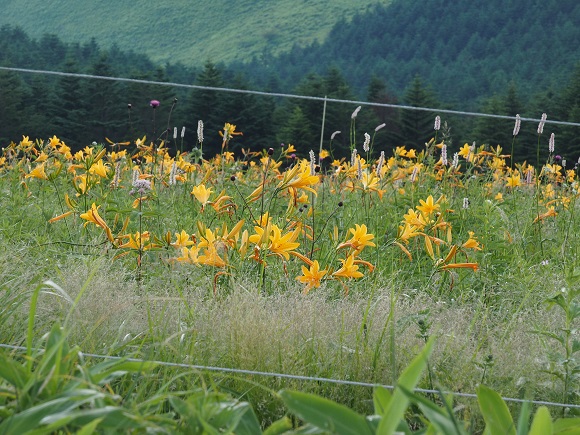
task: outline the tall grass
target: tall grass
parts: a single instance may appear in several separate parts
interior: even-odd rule
[[[199,163],[159,145],[139,141],[132,153],[109,153],[97,146],[73,155],[58,138],[34,143],[26,138],[6,149],[0,170],[0,260],[1,342],[28,346],[28,364],[35,363],[30,350],[57,322],[63,324],[67,342],[85,352],[205,366],[227,367],[393,385],[430,336],[436,339],[426,376],[418,385],[473,393],[481,382],[507,396],[576,401],[578,386],[567,361],[565,383],[556,375],[554,355],[560,343],[545,337],[565,326],[569,345],[575,340],[574,318],[548,308],[543,302],[564,287],[575,289],[574,272],[578,231],[575,215],[578,186],[575,173],[548,162],[530,186],[510,169],[497,148],[463,146],[459,166],[442,165],[434,140],[423,150],[398,149],[378,173],[376,163],[354,155],[354,162],[293,161],[290,148],[250,155],[251,165],[226,152],[236,126],[225,125],[223,154]],[[222,374],[162,367],[152,377],[116,380],[120,392],[147,402],[149,392],[190,391],[193,385],[203,385],[206,391],[223,391],[252,403],[263,425],[276,420],[287,411],[275,392],[284,387],[323,395],[364,413],[373,412],[372,391],[361,387],[265,377]],[[473,403],[465,401],[464,418],[470,419]],[[180,168],[176,179],[170,179],[174,167]]]

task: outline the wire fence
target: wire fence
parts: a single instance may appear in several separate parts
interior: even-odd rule
[[[455,110],[429,107],[421,107],[405,105],[342,99],[282,93],[240,89],[224,87],[215,87],[169,82],[163,82],[148,80],[75,73],[55,71],[28,69],[22,68],[4,67],[0,66],[0,70],[24,73],[50,75],[100,80],[106,80],[148,85],[167,86],[172,87],[234,93],[249,94],[262,96],[309,100],[330,103],[345,103],[354,105],[391,108],[406,110],[422,111],[456,115],[493,118],[497,119],[516,120],[515,116],[500,115],[487,113]],[[549,124],[580,127],[580,123],[547,119],[544,123]],[[540,118],[528,118],[522,117],[520,121],[529,122],[540,122]]]
[[[232,368],[200,365],[152,360],[88,353],[81,353],[82,356],[106,360],[119,360],[177,368],[206,372],[217,372],[229,374],[243,375],[295,380],[310,382],[317,382],[361,387],[368,388],[382,387],[391,390],[395,389],[397,385],[387,385],[383,384],[318,377],[272,372],[266,372],[251,370]],[[556,402],[537,400],[530,400],[508,397],[502,397],[503,401],[517,403],[529,403],[540,406],[550,406],[555,407],[580,409],[580,405],[574,404]],[[426,394],[440,394],[473,399],[477,399],[477,395],[473,393],[454,392],[431,389],[414,388],[414,392]],[[4,344],[0,344],[0,348],[18,351],[26,351],[27,347]],[[34,349],[36,352],[40,349]]]

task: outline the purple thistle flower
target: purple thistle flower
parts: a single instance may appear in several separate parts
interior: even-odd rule
[[[159,107],[160,103],[158,100],[151,100],[150,103],[149,103],[152,108],[155,109],[158,107]]]

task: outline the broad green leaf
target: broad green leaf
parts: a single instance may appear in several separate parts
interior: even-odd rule
[[[0,424],[0,433],[24,433],[36,429],[41,420],[55,414],[66,412],[70,412],[86,403],[94,402],[96,400],[104,397],[104,394],[93,390],[75,390],[49,401],[32,407],[10,417]]]
[[[379,386],[375,388],[373,395],[374,410],[375,414],[379,415],[383,415],[386,411],[389,405],[392,396],[391,392],[387,389]]]
[[[106,406],[101,408],[67,411],[60,413],[52,414],[42,419],[39,424],[43,426],[26,434],[31,435],[51,434],[67,425],[73,427],[82,425],[85,426],[97,420],[103,429],[109,428],[122,429],[127,429],[134,425],[126,424],[128,414],[125,409],[111,406]]]
[[[195,408],[192,404],[185,401],[174,396],[169,397],[169,402],[174,409],[186,423],[186,426],[189,428],[191,433],[195,433],[201,431],[202,426],[199,417],[198,413]]]
[[[9,357],[7,357],[3,354],[0,354],[0,377],[4,379],[13,386],[18,389],[22,389],[26,383],[26,379],[28,378],[29,374],[17,361]]]
[[[261,427],[259,422],[253,409],[249,403],[243,401],[245,410],[239,420],[235,429],[235,433],[241,435],[247,434],[248,435],[253,435],[261,433]]]
[[[98,426],[102,419],[95,419],[89,423],[84,426],[76,432],[76,435],[91,435],[95,433]]]
[[[382,435],[389,435],[393,434],[402,419],[409,404],[409,399],[400,388],[396,388],[390,401],[388,408],[382,415],[382,419],[377,430],[377,434]],[[432,351],[434,341],[431,337],[424,348],[403,372],[398,381],[399,385],[411,391],[415,388],[421,377],[423,372],[426,368],[428,359]]]
[[[330,400],[311,394],[286,390],[284,390],[279,393],[289,411],[304,421],[326,431],[341,435],[371,435],[372,433],[365,417],[346,407]]]
[[[516,435],[515,426],[512,417],[506,404],[499,394],[484,385],[480,385],[477,390],[477,395],[479,404],[486,426],[486,432],[493,434],[497,434]]]
[[[553,430],[552,420],[549,411],[547,407],[541,405],[536,412],[530,429],[529,435],[547,435],[552,434]]]
[[[268,428],[264,430],[263,435],[279,435],[283,434],[292,429],[292,422],[288,417],[284,417],[272,423]]]
[[[88,373],[92,382],[99,385],[109,383],[116,378],[128,373],[138,373],[151,370],[153,368],[158,364],[151,362],[130,361],[122,360],[108,360],[95,365],[88,369]]]
[[[556,420],[553,424],[553,435],[580,435],[580,418],[564,418]]]

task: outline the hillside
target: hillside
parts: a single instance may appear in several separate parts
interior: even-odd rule
[[[68,0],[3,0],[3,9],[0,15],[0,26],[7,24],[19,26],[35,39],[46,33],[55,33],[62,41],[84,43],[94,37],[101,47],[106,48],[115,43],[122,49],[145,53],[155,62],[181,62],[187,65],[198,65],[209,59],[215,62],[250,59],[254,56],[271,55],[290,49],[295,43],[302,46],[324,39],[337,21],[366,10],[371,5],[390,3],[390,0],[272,0],[214,0],[210,4],[203,0],[174,0],[170,4],[148,0],[136,2],[120,2],[115,0],[72,1]]]
[[[419,2],[397,0],[386,6],[380,5],[365,13],[357,14],[348,21],[338,22],[324,43],[293,49],[270,62],[268,74],[276,73],[283,83],[295,83],[309,72],[324,74],[329,65],[337,66],[348,81],[359,93],[365,89],[373,75],[385,80],[389,89],[397,94],[401,94],[415,75],[419,75],[431,85],[441,100],[463,107],[473,107],[474,100],[504,92],[510,84],[515,84],[521,93],[528,95],[558,87],[568,79],[580,57],[580,3],[576,0],[489,0],[485,2],[474,2],[470,0],[431,0]],[[263,71],[262,63],[258,61],[254,64],[246,65],[247,71]]]

